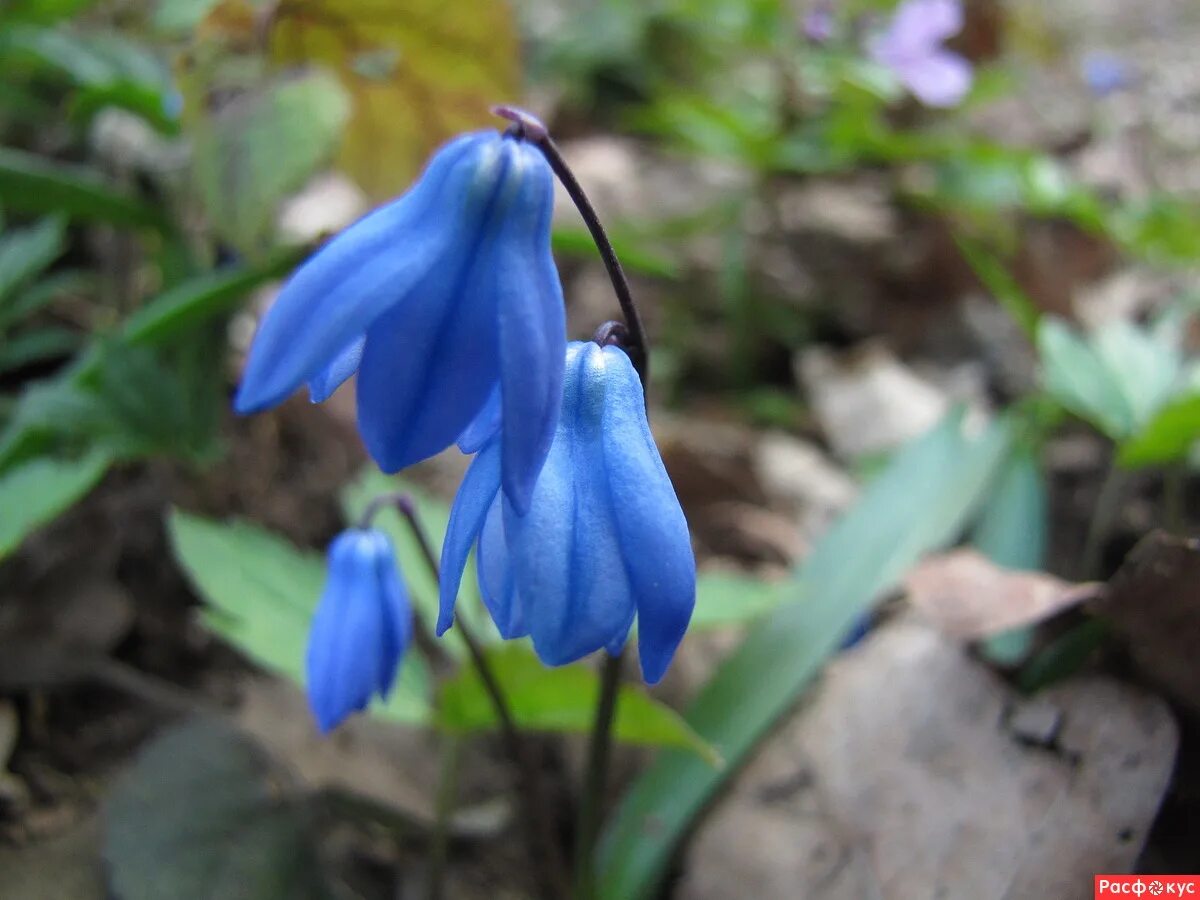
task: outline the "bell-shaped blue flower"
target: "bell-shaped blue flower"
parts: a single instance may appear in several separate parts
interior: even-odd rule
[[[489,131],[462,136],[438,150],[415,185],[402,197],[374,211],[331,240],[296,271],[266,315],[252,345],[235,406],[243,414],[273,406],[307,382],[314,403],[325,399],[350,375],[358,371],[358,422],[366,447],[382,469],[391,473],[439,452],[458,439],[494,393],[503,411],[501,440],[504,489],[518,509],[525,509],[554,432],[561,392],[565,328],[561,286],[549,246],[554,177],[540,150],[516,137]]]
[[[322,732],[329,732],[351,713],[365,709],[374,694],[386,698],[412,634],[412,612],[389,539],[383,532],[372,529],[349,529],[338,536],[329,547],[327,582],[311,625],[307,656],[307,686],[310,704]]]
[[[477,543],[480,592],[501,634],[507,638],[529,635],[540,658],[549,665],[566,664],[602,648],[616,654],[624,644],[636,615],[640,661],[645,681],[655,684],[664,674],[689,623],[695,600],[695,566],[687,524],[650,432],[645,412],[642,386],[627,355],[617,347],[577,342],[568,344],[561,414],[547,460],[535,485],[528,511],[523,516],[500,489],[502,477],[499,441],[484,444],[468,470],[455,501],[442,552],[439,634],[451,626],[456,596],[471,546]]]

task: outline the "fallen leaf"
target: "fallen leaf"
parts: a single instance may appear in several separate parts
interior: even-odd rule
[[[905,580],[906,593],[911,604],[928,620],[947,635],[966,640],[976,640],[1041,621],[1097,595],[1104,587],[1094,583],[1074,584],[1044,573],[1009,570],[996,565],[983,555],[971,549],[959,549],[927,558],[911,570]]]
[[[814,696],[766,744],[696,833],[676,895],[683,900],[754,897],[758,900],[862,900],[927,900],[931,897],[1014,900],[1032,897],[1091,900],[1094,872],[1127,872],[1134,866],[1172,775],[1179,731],[1165,702],[1131,686],[1100,677],[1074,679],[1043,693],[1041,699],[1054,714],[1053,728],[1040,729],[1034,742],[1021,718],[1021,697],[949,639],[909,615],[886,624],[831,664]]]

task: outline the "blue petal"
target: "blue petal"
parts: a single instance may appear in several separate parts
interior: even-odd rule
[[[608,645],[633,614],[634,603],[626,578],[605,478],[601,434],[607,427],[603,420],[604,381],[594,376],[600,348],[592,343],[568,344],[562,413],[551,449],[534,490],[528,513],[521,517],[506,496],[504,525],[515,579],[524,602],[536,653],[550,666],[568,663]]]
[[[373,693],[391,684],[403,645],[398,638],[388,605],[397,598],[387,597],[380,579],[381,567],[385,562],[395,575],[395,563],[388,543],[376,532],[350,530],[338,536],[330,547],[328,580],[311,626],[307,657],[307,683],[310,703],[322,732],[328,732],[354,711],[365,709]]]
[[[466,473],[453,503],[441,554],[439,587],[440,603],[436,632],[440,636],[452,625],[457,595],[470,550],[481,530],[488,512],[500,488],[500,448],[498,442],[492,442],[479,452]]]
[[[534,486],[553,439],[561,405],[566,334],[562,289],[550,248],[550,232],[553,207],[553,176],[539,150],[523,143],[516,164],[529,174],[522,181],[523,198],[506,219],[495,274],[498,290],[500,377],[502,396],[503,484],[506,495],[520,514],[527,512]]]
[[[365,337],[359,337],[341,351],[330,364],[321,370],[309,380],[310,400],[314,403],[321,403],[330,397],[357,369],[361,360],[365,343]]]
[[[477,559],[478,579],[481,595],[501,636],[505,639],[524,637],[529,634],[524,605],[517,591],[510,563],[504,530],[502,501],[499,494],[488,511],[478,542]]]
[[[380,637],[383,647],[377,692],[386,699],[394,683],[399,666],[411,640],[412,632],[412,613],[406,587],[400,576],[391,541],[385,533],[375,530],[371,532],[376,546],[376,577],[378,586],[381,620]]]
[[[459,217],[452,214],[478,173],[478,158],[485,148],[503,140],[494,132],[481,132],[457,138],[434,156],[421,177],[405,195],[369,214],[328,242],[293,274],[266,315],[253,342],[235,405],[238,412],[247,413],[275,405],[329,364],[385,310],[402,300],[459,237]]]
[[[662,678],[689,623],[695,601],[695,564],[687,523],[648,426],[641,384],[626,354],[616,347],[607,347],[590,355],[602,357],[605,374],[603,448],[604,470],[628,582],[637,606],[639,655],[644,678],[651,685]]]
[[[506,338],[533,347],[527,365],[540,373],[544,368],[535,354],[542,353],[539,334],[514,336],[505,327],[500,307],[513,304],[513,291],[528,289],[531,279],[522,273],[539,262],[530,256],[534,242],[523,239],[533,208],[542,209],[540,186],[549,175],[546,161],[524,144],[508,138],[486,149],[495,156],[482,161],[453,245],[436,261],[405,303],[387,311],[369,329],[358,381],[359,427],[369,451],[384,471],[395,471],[443,450],[459,437],[483,407],[500,374],[500,345]],[[540,419],[529,427],[541,427]]]
[[[483,406],[459,437],[457,443],[461,452],[465,454],[472,454],[478,452],[496,433],[500,428],[501,408],[499,385],[495,385]]]

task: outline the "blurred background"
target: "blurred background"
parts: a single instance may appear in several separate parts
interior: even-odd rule
[[[732,766],[704,770],[717,802],[645,820],[613,819],[604,897],[1091,897],[1093,872],[1200,870],[1200,547],[1194,543],[1200,403],[1200,292],[1200,6],[1189,0],[964,0],[962,25],[918,50],[951,56],[968,81],[939,93],[886,47],[901,25],[891,0],[157,0],[0,0],[0,898],[421,897],[442,734],[469,735],[452,826],[448,896],[525,896],[529,884],[506,793],[507,776],[467,683],[436,687],[418,659],[387,706],[320,741],[299,690],[307,618],[322,584],[324,546],[376,491],[406,486],[439,529],[467,460],[453,450],[392,480],[373,472],[355,432],[352,385],[319,407],[298,396],[265,415],[235,418],[229,405],[244,351],[280,279],[330,234],[407,188],[434,147],[461,130],[499,126],[488,106],[516,102],[544,119],[601,214],[633,284],[652,338],[651,422],[690,525],[702,576],[696,622],[652,709],[628,727],[616,774],[646,801],[653,744],[673,746],[650,773],[691,773],[678,758],[689,744],[714,745]],[[553,795],[569,811],[595,680],[585,664],[529,720]],[[618,315],[611,288],[582,222],[563,194],[557,201],[554,243],[574,339]],[[796,642],[750,646],[771,685],[721,665],[765,627]],[[421,605],[436,602],[415,550],[394,520],[402,564]],[[852,632],[817,615],[821,596],[856,622]],[[641,842],[662,842],[644,871],[632,861]]]

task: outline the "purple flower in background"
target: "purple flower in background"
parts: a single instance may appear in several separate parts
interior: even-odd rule
[[[1134,78],[1130,65],[1121,57],[1110,53],[1094,52],[1086,55],[1081,62],[1081,72],[1088,87],[1095,95],[1101,97],[1129,87],[1133,84]]]
[[[963,27],[963,12],[960,0],[905,0],[897,9],[886,31],[873,39],[869,46],[870,56],[878,63],[890,69],[912,94],[924,104],[934,107],[950,107],[960,103],[972,84],[972,70],[969,62],[960,55],[944,49],[942,42],[958,33]]]
[[[833,0],[817,0],[803,18],[803,34],[811,43],[822,44],[830,40],[833,35],[834,27]]]

